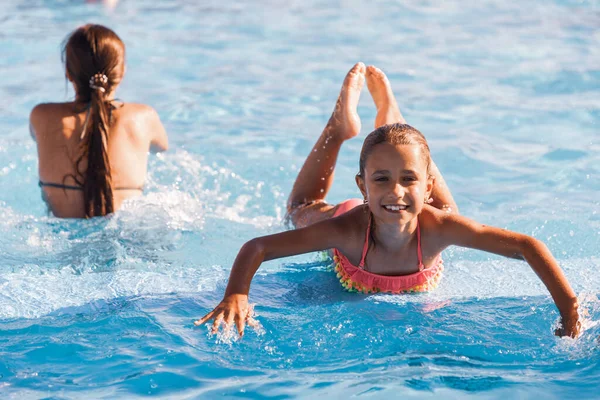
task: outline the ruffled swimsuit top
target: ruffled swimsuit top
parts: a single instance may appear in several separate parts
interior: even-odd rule
[[[340,281],[343,287],[350,292],[373,293],[391,293],[395,294],[406,293],[425,292],[434,289],[438,284],[442,276],[443,268],[443,261],[439,255],[431,267],[425,268],[422,262],[421,239],[419,223],[417,221],[417,251],[419,266],[419,271],[411,274],[398,276],[389,276],[372,273],[365,270],[364,265],[369,245],[369,235],[371,227],[371,217],[369,217],[369,221],[362,253],[360,264],[355,266],[340,252],[336,249],[333,250],[334,258],[335,270]]]

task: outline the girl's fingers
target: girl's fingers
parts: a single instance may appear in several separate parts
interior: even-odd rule
[[[247,325],[253,328],[257,328],[259,325],[258,321],[251,317],[247,317],[246,320]]]
[[[212,332],[213,334],[217,333],[220,327],[224,322],[225,328],[232,327],[234,323],[240,336],[244,335],[245,326],[257,327],[259,323],[250,316],[253,315],[253,309],[251,305],[240,312],[235,312],[226,308],[225,309],[218,307],[213,310],[200,319],[194,322],[194,325],[199,326],[212,319],[214,319],[212,326]]]
[[[251,327],[256,329],[259,325],[258,321],[257,321],[252,317],[256,314],[254,314],[254,306],[249,304],[245,318],[246,324]]]
[[[219,313],[215,318],[212,329],[212,333],[214,334],[218,332],[219,327],[221,324],[223,320],[223,313]]]
[[[215,312],[215,310],[213,310],[200,319],[194,322],[194,325],[198,326],[202,324],[211,319]]]
[[[240,315],[238,313],[235,318],[235,322],[237,329],[238,332],[240,336],[243,336],[244,332],[245,319]]]
[[[230,312],[228,312],[225,321],[225,329],[229,329],[233,324],[236,313],[232,311]]]

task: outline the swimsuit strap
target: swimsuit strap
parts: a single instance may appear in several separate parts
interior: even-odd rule
[[[71,185],[66,185],[49,182],[44,182],[40,180],[37,184],[41,187],[48,187],[73,190],[78,190],[82,191],[84,187]]]
[[[417,216],[417,248],[418,254],[417,252],[419,267],[419,271],[423,271],[424,267],[422,260],[421,238],[419,221]]]
[[[115,110],[123,107],[125,103],[120,99],[118,98],[114,98],[116,99],[111,100],[108,102],[110,105],[111,109]],[[117,102],[117,105],[113,104],[113,103]]]
[[[82,191],[83,187],[81,186],[67,185],[49,182],[38,181],[38,185],[41,187],[49,187],[63,189],[75,190]],[[142,185],[137,187],[133,186],[126,186],[116,187],[112,190],[131,190],[144,191],[144,185]]]
[[[371,220],[372,216],[369,212],[369,218],[368,225],[365,237],[365,241],[362,252],[361,260],[357,268],[364,269],[364,265],[369,245],[369,239],[371,228]]]

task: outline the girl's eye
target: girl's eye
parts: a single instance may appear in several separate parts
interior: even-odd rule
[[[413,182],[417,180],[415,177],[405,177],[402,179],[406,182]]]
[[[388,181],[388,178],[386,177],[379,177],[375,178],[375,181],[379,182],[383,182]]]

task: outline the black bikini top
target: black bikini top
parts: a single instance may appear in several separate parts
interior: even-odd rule
[[[44,182],[40,180],[38,184],[41,188],[44,187],[59,188],[65,190],[76,190],[83,191],[83,186],[68,185],[55,183],[51,182]],[[143,185],[137,187],[129,186],[116,187],[112,190],[133,190],[144,191],[144,185]]]

